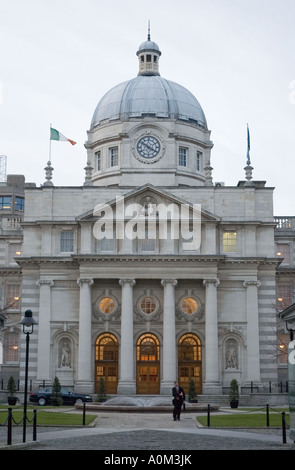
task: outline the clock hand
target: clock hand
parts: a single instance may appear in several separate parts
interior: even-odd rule
[[[143,145],[149,149],[149,150],[154,151],[155,151],[155,149],[151,147],[147,144],[145,144]]]

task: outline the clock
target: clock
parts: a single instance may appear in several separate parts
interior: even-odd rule
[[[156,157],[159,154],[161,147],[159,140],[156,137],[148,135],[140,138],[137,143],[137,151],[140,156],[145,159],[152,159]]]

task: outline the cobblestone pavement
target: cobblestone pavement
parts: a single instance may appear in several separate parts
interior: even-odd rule
[[[295,444],[291,441],[287,430],[287,442],[283,443],[281,429],[243,430],[223,430],[197,426],[195,414],[182,414],[180,421],[174,422],[170,413],[143,413],[99,412],[93,426],[89,427],[63,428],[37,427],[37,441],[32,443],[32,428],[27,425],[26,444],[22,444],[22,429],[18,427],[13,427],[12,445],[7,447],[7,427],[0,427],[0,450],[98,450],[105,451],[104,456],[111,456],[117,451],[149,451],[154,453],[158,451],[181,452],[186,454],[190,451],[201,450],[295,450]]]

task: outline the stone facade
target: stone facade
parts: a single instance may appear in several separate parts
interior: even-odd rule
[[[97,393],[100,378],[105,378],[108,394],[169,394],[176,376],[187,391],[190,378],[194,380],[198,393],[219,394],[228,389],[231,379],[236,378],[241,386],[261,388],[270,382],[278,382],[276,287],[276,278],[281,260],[276,248],[273,209],[273,188],[252,178],[252,169],[249,158],[245,168],[245,179],[233,187],[213,183],[211,161],[212,143],[203,112],[195,98],[184,88],[160,78],[158,62],[160,55],[158,47],[149,39],[139,47],[140,70],[138,78],[117,87],[104,97],[96,108],[86,144],[87,156],[84,185],[80,187],[54,187],[50,162],[46,170],[46,183],[40,187],[28,187],[25,191],[25,211],[22,226],[23,247],[21,255],[17,257],[17,271],[22,283],[22,311],[31,308],[38,325],[31,338],[29,376],[35,386],[51,383],[56,375],[64,386],[83,392]],[[20,334],[20,380],[24,381],[25,338]],[[147,68],[151,59],[158,64],[153,68]]]

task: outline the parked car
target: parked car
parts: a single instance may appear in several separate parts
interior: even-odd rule
[[[61,387],[60,395],[63,401],[63,405],[73,405],[77,403],[92,402],[92,398],[90,395],[86,395],[73,392],[63,387]],[[47,388],[36,391],[31,392],[29,399],[30,403],[37,403],[41,406],[48,405],[46,404],[51,404],[52,400],[52,387],[47,387]]]

